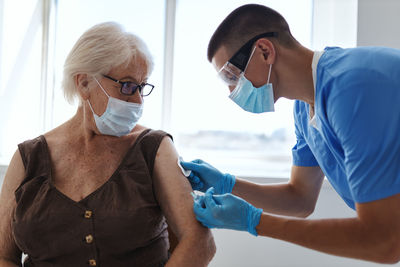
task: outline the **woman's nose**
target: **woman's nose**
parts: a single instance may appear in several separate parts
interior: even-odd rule
[[[128,100],[139,104],[141,104],[143,103],[143,97],[142,97],[140,92],[138,89],[132,97],[132,99]]]

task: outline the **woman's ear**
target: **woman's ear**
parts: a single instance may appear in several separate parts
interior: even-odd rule
[[[89,89],[88,87],[89,83],[87,74],[77,74],[74,78],[75,87],[76,87],[79,94],[83,100],[87,100],[89,97]]]
[[[274,44],[269,40],[265,38],[263,38],[258,40],[256,46],[262,51],[264,59],[268,65],[276,63],[275,62],[276,52]]]

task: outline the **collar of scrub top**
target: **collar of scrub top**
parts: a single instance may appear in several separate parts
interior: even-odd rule
[[[242,71],[242,73],[245,69],[247,65],[247,63],[251,54],[251,50],[254,43],[256,41],[261,38],[266,37],[276,37],[278,36],[278,32],[268,32],[257,35],[244,44],[228,61],[228,62],[232,64]]]

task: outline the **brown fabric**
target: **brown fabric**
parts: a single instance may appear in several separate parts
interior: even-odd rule
[[[28,255],[23,266],[89,266],[89,260],[94,259],[97,266],[162,266],[168,259],[168,236],[166,222],[154,194],[152,182],[152,172],[157,151],[163,137],[170,136],[163,131],[145,130],[130,149],[117,169],[107,182],[83,200],[76,202],[64,195],[53,186],[51,178],[51,165],[49,152],[44,135],[20,144],[19,148],[26,171],[26,177],[15,193],[17,204],[14,214],[13,231],[16,243],[21,250]],[[87,244],[87,235],[92,235],[93,241]]]

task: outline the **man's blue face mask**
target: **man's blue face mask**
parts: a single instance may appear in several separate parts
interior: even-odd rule
[[[271,63],[268,75],[267,83],[260,87],[256,88],[245,76],[246,69],[255,51],[256,47],[253,48],[247,61],[245,61],[247,56],[244,56],[242,50],[248,51],[251,49],[251,45],[259,38],[264,37],[270,37],[277,36],[277,33],[267,33],[256,36],[246,44],[220,69],[219,74],[220,78],[229,86],[236,86],[229,96],[233,101],[246,111],[254,113],[261,113],[274,111],[274,101],[273,88],[271,83],[269,83],[272,67]]]
[[[268,78],[267,83],[258,88],[254,87],[252,83],[245,77],[245,71],[241,73],[236,86],[229,96],[233,101],[243,109],[248,112],[257,113],[270,112],[274,111],[274,102],[273,87],[271,83],[269,83],[270,75],[272,67],[271,63],[269,70]],[[254,49],[252,53],[254,53]],[[249,60],[250,62],[251,56]]]

